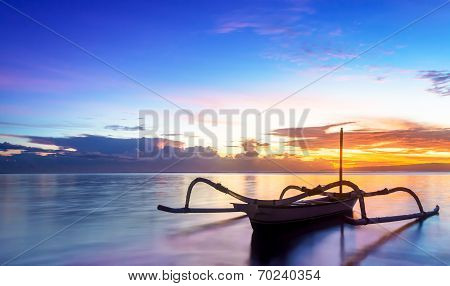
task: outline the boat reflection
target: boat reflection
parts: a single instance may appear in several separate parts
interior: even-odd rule
[[[334,244],[332,248],[339,247],[339,256],[340,261],[333,261],[324,259],[323,264],[340,264],[344,262],[345,256],[345,250],[344,221],[343,217],[331,217],[327,218],[282,226],[261,226],[256,228],[252,234],[250,254],[250,265],[269,265],[273,266],[292,265],[311,265],[311,260],[307,257],[301,251],[309,246],[313,247],[327,239],[330,234],[335,233],[340,230],[340,239],[339,243]]]
[[[415,231],[418,237],[422,231],[423,219],[413,220],[397,228],[384,230],[384,235],[362,246],[351,245],[356,243],[352,235],[358,227],[346,225],[342,217],[331,218],[318,220],[281,227],[264,227],[255,229],[252,236],[250,254],[250,265],[280,266],[289,265],[359,265],[372,253],[376,251],[389,241],[396,238],[404,239],[400,234],[408,229],[416,227]],[[345,228],[350,239],[346,245]],[[339,233],[339,244],[336,238],[336,233]],[[315,250],[316,249],[323,249],[323,252]],[[442,260],[435,258],[439,263]]]
[[[384,235],[379,238],[375,241],[356,251],[351,255],[347,257],[343,256],[341,260],[341,265],[351,266],[356,265],[360,265],[363,260],[390,240],[395,238],[399,238],[404,241],[408,243],[413,244],[402,237],[401,233],[410,228],[417,225],[416,232],[419,237],[422,231],[423,223],[424,219],[417,219],[412,221],[394,230],[386,231]],[[437,259],[439,262],[441,260]]]

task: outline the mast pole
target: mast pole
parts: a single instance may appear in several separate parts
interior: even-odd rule
[[[342,182],[343,170],[342,166],[343,156],[343,128],[341,128],[340,131],[340,157],[339,174],[339,179],[340,183],[339,188],[339,192],[342,193]]]

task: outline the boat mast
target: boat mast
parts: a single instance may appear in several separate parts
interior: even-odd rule
[[[339,192],[342,193],[342,175],[343,171],[342,167],[343,155],[343,128],[341,128],[340,131],[340,157],[339,174],[339,181],[340,183],[339,188]]]

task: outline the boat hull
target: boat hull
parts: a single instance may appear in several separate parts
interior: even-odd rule
[[[332,216],[336,216],[351,212],[358,198],[349,198],[336,201],[331,201],[327,199],[314,200],[302,202],[302,204],[294,204],[287,206],[259,206],[247,204],[234,204],[234,208],[246,213],[250,220],[253,227],[255,228],[255,225],[277,225],[297,223]]]

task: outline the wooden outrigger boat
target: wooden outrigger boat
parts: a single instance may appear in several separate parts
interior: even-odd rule
[[[359,201],[361,215],[361,219],[355,219],[350,216],[345,216],[346,222],[356,225],[362,225],[391,222],[412,219],[423,219],[439,213],[439,206],[437,206],[431,211],[424,211],[423,207],[419,198],[412,190],[403,187],[399,187],[372,192],[366,192],[360,189],[356,184],[342,179],[342,158],[343,132],[341,128],[340,141],[340,160],[339,181],[334,182],[324,186],[320,185],[312,189],[291,185],[283,189],[278,200],[259,200],[243,196],[232,191],[218,183],[216,183],[204,178],[197,178],[191,182],[188,188],[185,205],[183,208],[172,208],[158,204],[158,210],[173,213],[211,213],[242,212],[246,214],[249,218],[253,228],[263,225],[282,225],[333,216],[351,214],[356,202]],[[419,212],[410,214],[382,217],[371,218],[367,217],[364,198],[378,196],[387,195],[395,192],[406,192],[414,198],[417,204]],[[189,208],[190,197],[193,189],[197,183],[204,183],[221,192],[231,196],[243,203],[233,203],[233,208]],[[288,198],[284,198],[285,193],[290,190],[296,190],[302,193]],[[353,190],[349,192],[342,192],[343,186],[349,187]],[[305,200],[307,198],[313,196],[321,196],[321,198]],[[339,192],[330,192],[329,190],[339,187]]]

